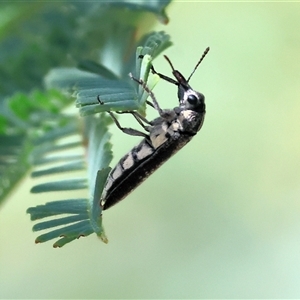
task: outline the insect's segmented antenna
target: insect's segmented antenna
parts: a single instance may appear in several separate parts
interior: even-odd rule
[[[194,69],[190,75],[187,80],[188,83],[190,79],[200,64],[203,60],[207,53],[208,53],[210,49],[211,48],[207,47],[201,57],[199,61],[196,65]]]
[[[172,71],[175,71],[175,67],[174,69],[173,65],[170,60],[165,54],[164,57],[168,62],[171,67]]]

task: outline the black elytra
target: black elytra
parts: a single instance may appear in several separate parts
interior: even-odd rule
[[[118,128],[128,135],[143,136],[142,141],[119,160],[108,176],[101,199],[100,204],[104,211],[123,199],[174,154],[188,143],[201,128],[203,124],[205,113],[204,95],[196,91],[189,85],[189,81],[197,68],[210,49],[208,47],[204,52],[191,74],[187,79],[177,70],[175,70],[169,58],[165,56],[172,69],[172,73],[176,80],[157,72],[151,65],[151,71],[170,83],[177,85],[178,89],[177,93],[179,102],[179,106],[172,109],[161,109],[153,93],[142,80],[134,78],[130,73],[131,78],[139,83],[149,95],[153,102],[146,102],[158,111],[159,117],[151,121],[149,121],[135,111],[129,111],[125,113],[131,113],[147,133],[135,129],[122,127],[111,111],[108,111]],[[99,104],[103,104],[98,95]]]

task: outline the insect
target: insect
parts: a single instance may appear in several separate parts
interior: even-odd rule
[[[139,83],[149,95],[153,102],[147,101],[147,104],[157,110],[159,117],[150,122],[138,113],[134,111],[129,111],[146,132],[139,131],[135,129],[122,127],[112,112],[108,111],[118,128],[126,134],[143,137],[142,141],[125,155],[120,160],[115,167],[111,171],[106,182],[101,199],[101,205],[104,211],[119,202],[153,173],[157,169],[174,154],[189,142],[193,137],[199,131],[203,124],[205,113],[204,95],[196,91],[189,85],[189,81],[199,65],[202,61],[210,49],[207,48],[189,76],[187,80],[178,70],[175,70],[169,58],[164,56],[171,67],[172,73],[176,80],[157,72],[152,65],[151,69],[152,73],[156,74],[162,78],[178,87],[178,94],[179,106],[172,109],[161,109],[153,93],[142,80],[134,78],[130,73],[131,78]],[[99,104],[103,104],[98,95]]]

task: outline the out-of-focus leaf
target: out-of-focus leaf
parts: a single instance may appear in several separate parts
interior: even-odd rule
[[[35,146],[34,139],[44,133],[49,131],[53,126],[57,128],[62,124],[69,122],[69,117],[56,113],[70,101],[58,91],[50,90],[44,93],[35,91],[28,95],[19,93],[1,103],[0,118],[0,203],[5,197],[26,173],[30,167],[30,157]]]
[[[125,0],[121,0],[119,1],[111,1],[110,0],[109,5],[119,7],[124,7],[128,8],[132,10],[143,10],[148,11],[153,13],[158,17],[161,22],[166,24],[169,21],[165,11],[166,6],[172,1],[170,0],[163,0],[151,1],[147,0],[137,1]]]

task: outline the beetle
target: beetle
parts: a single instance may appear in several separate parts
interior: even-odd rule
[[[156,74],[165,80],[177,86],[178,90],[177,94],[180,105],[172,109],[161,109],[153,93],[141,79],[134,78],[131,73],[129,74],[132,79],[142,85],[145,90],[149,95],[153,102],[147,101],[147,104],[155,108],[160,116],[150,122],[136,111],[129,111],[144,129],[146,133],[135,129],[122,127],[112,112],[108,111],[116,125],[120,130],[129,135],[142,136],[143,140],[120,159],[116,166],[109,173],[100,202],[104,211],[122,200],[174,154],[188,143],[197,133],[201,128],[203,124],[205,113],[205,98],[203,94],[196,91],[189,85],[189,81],[199,65],[210,49],[206,49],[187,80],[178,70],[175,70],[169,58],[164,56],[172,69],[172,73],[176,80],[158,72],[157,73],[152,64],[151,69],[152,73]],[[103,104],[99,95],[97,98],[100,104]]]

